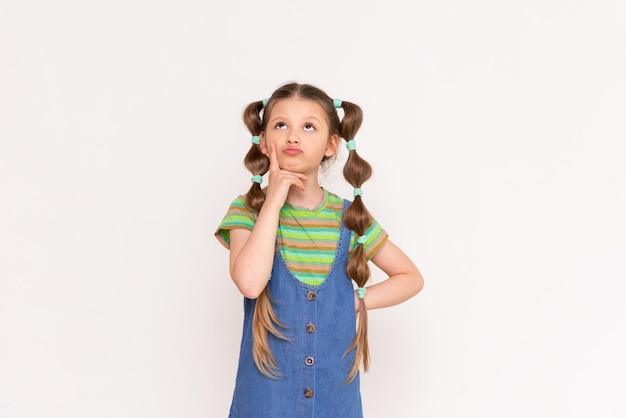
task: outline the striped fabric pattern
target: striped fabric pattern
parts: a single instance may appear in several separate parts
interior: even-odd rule
[[[299,281],[312,285],[321,285],[330,271],[334,259],[339,238],[340,225],[343,209],[343,199],[336,195],[324,190],[324,200],[320,206],[312,210],[295,207],[286,202],[281,210],[277,235],[277,243],[283,257],[289,269]],[[225,247],[229,247],[229,229],[240,228],[251,230],[254,226],[255,216],[245,208],[243,196],[239,196],[233,202],[215,234],[217,238]],[[383,246],[389,236],[375,220],[367,232],[367,240],[364,247],[368,260]],[[351,248],[355,245],[354,233],[352,233],[351,242]]]

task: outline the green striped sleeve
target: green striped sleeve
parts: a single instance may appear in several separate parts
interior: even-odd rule
[[[245,206],[243,196],[238,196],[231,204],[226,214],[215,232],[215,236],[222,245],[228,249],[230,245],[230,230],[235,229],[241,229],[252,230],[255,223],[255,217]]]

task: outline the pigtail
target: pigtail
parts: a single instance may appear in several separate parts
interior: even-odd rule
[[[260,372],[266,376],[275,379],[280,377],[280,375],[277,362],[269,346],[268,337],[269,333],[282,340],[289,340],[279,331],[278,327],[284,328],[274,311],[271,302],[272,302],[268,286],[266,286],[260,295],[257,297],[254,311],[252,328],[253,342],[253,358],[256,365]]]
[[[362,122],[362,112],[359,106],[352,103],[343,101],[342,105],[344,112],[344,116],[340,126],[341,136],[347,140],[349,154],[343,170],[344,178],[353,186],[355,191],[353,200],[343,214],[343,224],[355,233],[357,240],[357,245],[352,251],[347,264],[347,275],[356,283],[358,288],[363,289],[370,276],[370,270],[367,258],[364,250],[365,234],[373,222],[373,219],[362,200],[361,186],[371,177],[372,171],[371,165],[358,154],[353,140]],[[359,305],[357,314],[358,320],[355,338],[344,355],[355,349],[355,357],[346,382],[354,380],[362,363],[365,371],[368,371],[370,362],[368,339],[368,323],[367,310],[364,299],[359,294]]]
[[[261,187],[261,182],[254,180],[258,176],[263,176],[269,169],[269,159],[261,151],[259,137],[262,130],[261,111],[263,111],[264,105],[263,101],[257,101],[248,105],[244,110],[242,117],[244,123],[252,135],[252,143],[250,148],[244,159],[244,165],[253,175],[253,180],[252,184],[245,196],[245,204],[248,209],[256,213],[260,211],[265,199],[265,195]]]
[[[273,309],[268,285],[266,286],[256,300],[253,317],[252,331],[253,339],[253,345],[252,349],[254,362],[261,373],[270,378],[276,378],[280,376],[276,359],[271,351],[268,340],[269,332],[280,339],[288,340],[277,328],[285,328],[278,319]],[[260,146],[260,134],[262,130],[262,121],[261,114],[264,110],[265,101],[257,101],[248,105],[243,111],[242,118],[244,123],[252,135],[251,146],[244,159],[244,166],[253,174],[252,184],[245,196],[245,206],[254,213],[258,214],[265,200],[265,194],[261,187],[261,178],[269,169],[269,159],[262,152]]]

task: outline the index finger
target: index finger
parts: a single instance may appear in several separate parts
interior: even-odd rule
[[[273,143],[271,143],[270,146],[269,158],[270,162],[270,168],[269,166],[270,171],[279,171],[280,169],[276,154],[276,145]]]

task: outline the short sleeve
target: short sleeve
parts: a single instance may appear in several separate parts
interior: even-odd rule
[[[226,214],[215,232],[215,236],[224,247],[228,249],[230,245],[230,230],[235,229],[241,229],[252,230],[254,226],[256,217],[246,207],[244,201],[244,196],[238,196],[231,204]]]
[[[365,253],[367,260],[370,260],[383,246],[389,238],[387,233],[375,219],[372,224],[368,229],[365,234],[366,238],[366,242],[364,243],[364,247]],[[355,235],[352,231],[351,244],[351,248],[353,248],[355,244]]]

